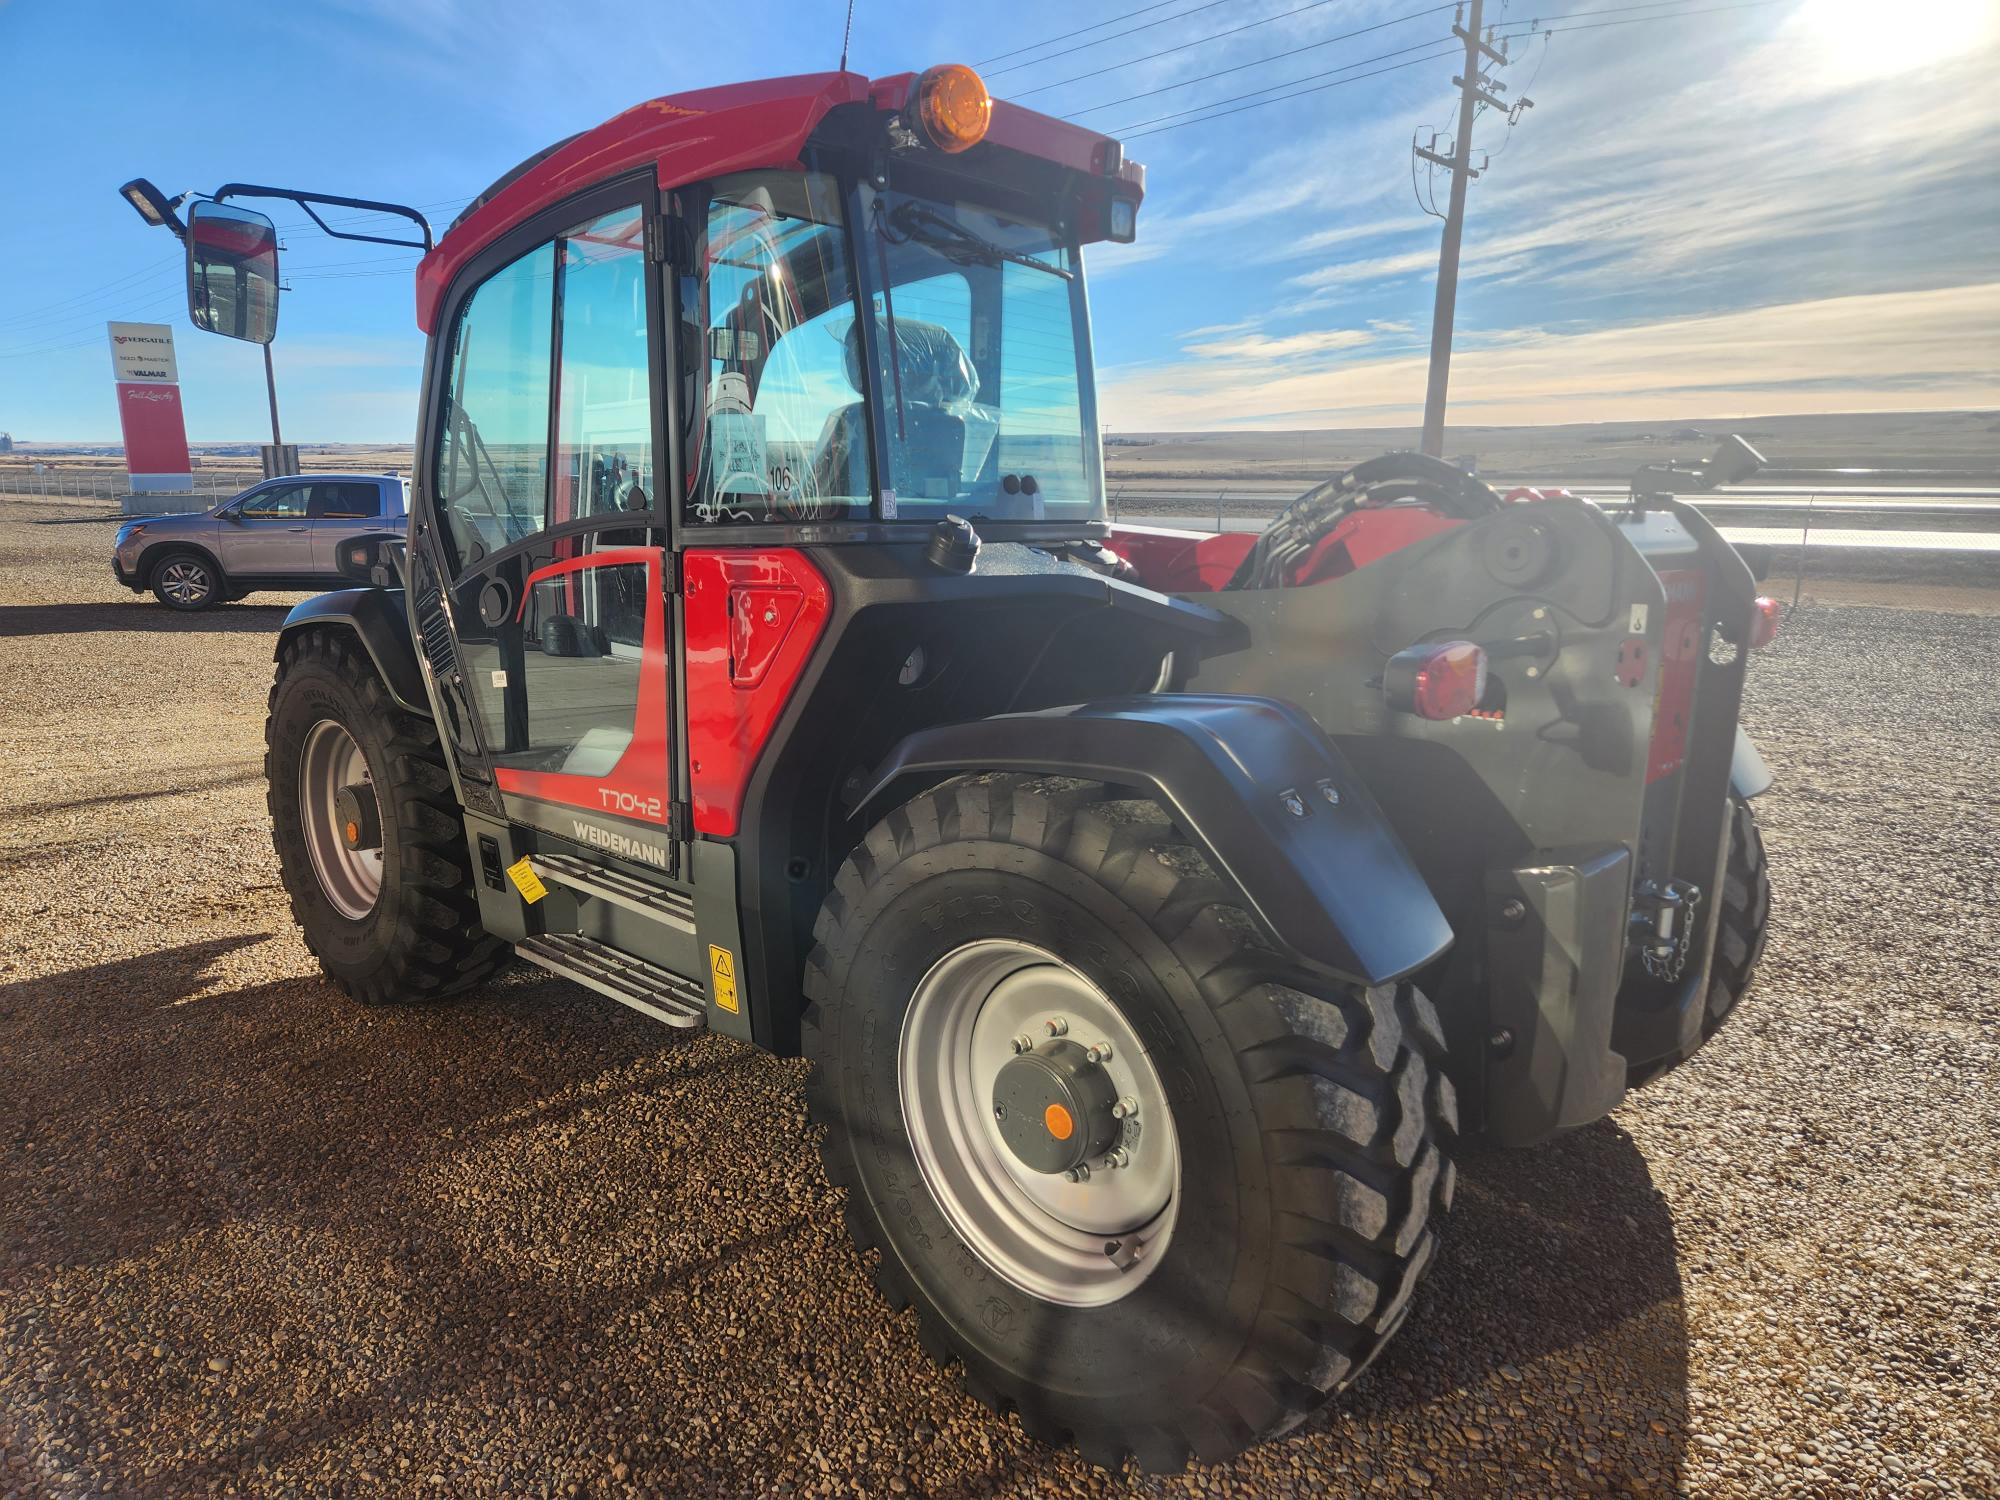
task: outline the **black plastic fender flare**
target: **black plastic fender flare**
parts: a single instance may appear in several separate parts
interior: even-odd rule
[[[1221,874],[1234,883],[1267,933],[1311,968],[1372,986],[1419,970],[1444,952],[1454,936],[1432,893],[1361,781],[1307,714],[1280,700],[1246,695],[1168,694],[1128,697],[939,726],[907,735],[871,776],[855,815],[880,815],[894,791],[948,774],[989,771],[1068,776],[1143,789],[1175,816]]]
[[[397,706],[430,719],[432,712],[413,641],[402,589],[366,587],[344,589],[315,596],[293,607],[282,624],[274,648],[274,660],[281,656],[286,639],[296,632],[311,628],[349,629],[358,636]]]

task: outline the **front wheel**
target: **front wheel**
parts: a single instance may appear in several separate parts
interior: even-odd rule
[[[151,587],[157,599],[171,609],[182,612],[194,612],[207,609],[223,601],[226,596],[221,576],[213,563],[200,554],[190,551],[180,551],[166,554],[154,564],[150,576]]]
[[[501,964],[508,950],[482,927],[464,829],[434,725],[396,706],[367,655],[344,633],[323,629],[294,634],[283,642],[266,725],[267,800],[282,879],[304,939],[325,972],[353,998],[368,1003],[443,999],[481,982]]]
[[[1302,1420],[1364,1369],[1404,1320],[1452,1195],[1456,1112],[1435,1012],[1410,984],[1306,990],[1187,841],[1152,803],[1120,800],[1096,784],[986,775],[950,782],[889,815],[845,864],[821,914],[807,976],[806,1049],[815,1066],[809,1097],[830,1177],[848,1189],[847,1222],[858,1244],[881,1250],[876,1279],[894,1305],[915,1304],[924,1347],[963,1366],[966,1388],[998,1410],[1017,1409],[1027,1432],[1114,1468],[1130,1453],[1156,1472],[1224,1457]]]

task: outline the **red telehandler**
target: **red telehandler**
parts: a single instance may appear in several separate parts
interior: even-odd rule
[[[1743,560],[1694,509],[1665,494],[1604,508],[1561,494],[1506,497],[1439,461],[1392,453],[1315,487],[1257,537],[1124,529],[1107,521],[1082,248],[1134,238],[1145,175],[1113,139],[990,98],[969,68],[874,79],[839,71],[657,98],[538,154],[477,197],[418,267],[417,321],[429,336],[408,537],[353,542],[341,562],[358,586],[299,605],[278,636],[266,764],[274,839],[296,919],[328,976],[366,1004],[435,1001],[475,989],[515,954],[674,1027],[705,1027],[814,1062],[809,1098],[826,1166],[883,1291],[981,1400],[1100,1463],[1170,1471],[1285,1431],[1355,1379],[1399,1328],[1438,1245],[1462,1135],[1522,1145],[1592,1121],[1700,1046],[1744,993],[1763,941],[1769,887],[1749,799],[1770,781],[1737,724],[1746,655],[1776,623]],[[197,322],[254,339],[276,325],[276,256],[222,199],[278,195],[308,208],[384,205],[236,184],[197,205],[185,230]],[[1756,457],[1732,442],[1694,480],[1738,478]],[[143,181],[127,192],[157,222],[180,223]]]

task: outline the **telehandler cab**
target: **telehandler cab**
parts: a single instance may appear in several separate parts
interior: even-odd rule
[[[278,638],[266,761],[274,838],[297,923],[331,979],[370,1004],[457,996],[518,955],[660,1020],[808,1056],[823,1159],[883,1291],[981,1400],[1105,1465],[1219,1459],[1297,1423],[1357,1377],[1404,1321],[1450,1205],[1460,1133],[1521,1145],[1594,1120],[1699,1047],[1743,995],[1761,947],[1770,896],[1749,799],[1770,780],[1736,724],[1746,656],[1776,625],[1744,562],[1693,509],[1663,494],[1604,509],[1560,493],[1496,493],[1437,460],[1391,454],[1316,487],[1257,537],[1146,530],[1107,523],[1081,248],[1133,238],[1145,175],[1114,140],[990,98],[968,68],[873,79],[840,71],[658,98],[538,154],[478,197],[418,266],[417,320],[429,337],[409,538],[351,543],[343,566],[362,586],[299,605]],[[276,308],[268,292],[232,266],[231,304]]]

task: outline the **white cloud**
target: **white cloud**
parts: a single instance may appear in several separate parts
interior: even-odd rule
[[[1855,295],[1573,332],[1521,330],[1502,340],[1459,350],[1452,369],[1451,402],[1455,417],[1486,423],[1530,423],[1811,411],[1992,406],[2000,389],[2000,281],[1922,291]],[[1275,360],[1253,377],[1239,361],[1187,360],[1103,372],[1105,414],[1114,430],[1164,430],[1412,419],[1421,410],[1427,365],[1421,354],[1295,368]]]

